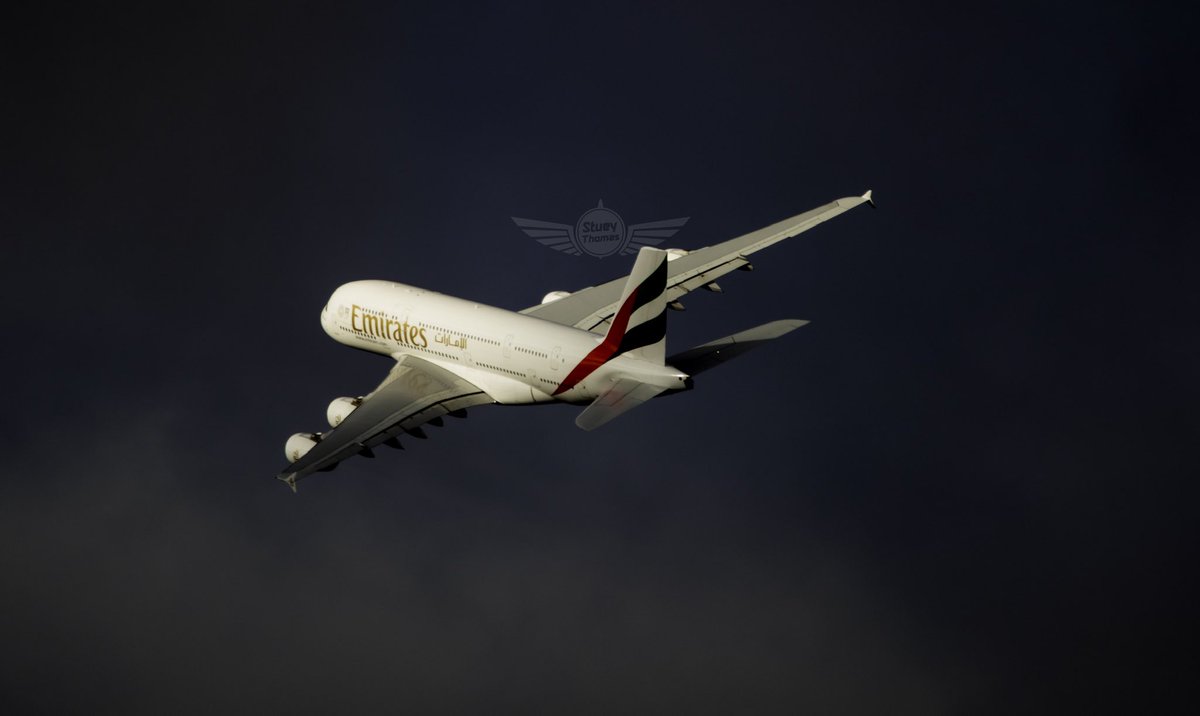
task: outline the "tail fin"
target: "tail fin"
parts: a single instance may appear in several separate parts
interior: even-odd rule
[[[665,362],[667,252],[658,248],[642,247],[639,252],[635,263],[625,285],[618,311],[614,316],[603,343],[617,346],[613,356],[626,353],[661,365]]]
[[[583,360],[572,369],[566,378],[552,393],[558,395],[570,390],[599,367],[620,354],[627,353],[659,365],[665,365],[666,295],[667,251],[643,246],[639,252],[633,269],[626,283],[618,309],[604,338]]]

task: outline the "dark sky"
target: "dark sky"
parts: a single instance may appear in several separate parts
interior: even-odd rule
[[[0,217],[4,319],[3,497],[0,501],[0,701],[19,712],[812,713],[1148,712],[1194,693],[1198,392],[1196,185],[1195,38],[1179,18],[1139,4],[786,4],[416,7],[241,3],[7,10]],[[305,481],[296,497],[274,479],[290,432],[320,429],[329,399],[371,391],[389,362],[335,345],[317,323],[325,297],[346,280],[385,277],[514,309],[627,272],[630,259],[572,257],[542,248],[511,225],[510,215],[570,222],[601,199],[631,222],[691,216],[672,244],[696,249],[870,187],[879,201],[757,256],[754,274],[734,274],[669,318],[673,351],[774,318],[810,318],[811,326],[698,380],[695,392],[647,405],[592,434],[574,427],[575,408],[480,408],[406,450]]]

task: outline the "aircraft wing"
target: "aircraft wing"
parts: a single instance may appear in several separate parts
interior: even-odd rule
[[[846,197],[722,243],[692,251],[668,262],[667,301],[675,301],[693,290],[707,286],[720,277],[734,270],[751,267],[747,255],[801,233],[864,203],[874,203],[868,190],[862,197]],[[627,276],[606,283],[582,289],[557,300],[524,309],[522,313],[558,323],[603,333],[616,311]]]
[[[447,414],[462,416],[464,408],[494,402],[488,394],[473,384],[430,362],[410,354],[400,357],[383,382],[337,427],[323,434],[320,441],[298,460],[287,466],[277,477],[295,490],[296,481],[315,472],[332,470],[341,461],[356,455],[373,457],[372,448],[385,444],[399,448],[398,437],[406,435],[425,438],[420,426],[426,423],[441,424],[441,416]]]

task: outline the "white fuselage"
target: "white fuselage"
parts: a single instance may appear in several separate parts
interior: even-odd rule
[[[347,283],[334,291],[320,317],[323,328],[332,338],[348,346],[397,358],[407,353],[433,362],[483,389],[497,402],[507,404],[531,404],[558,400],[573,403],[591,402],[621,377],[636,377],[639,381],[671,389],[685,389],[688,376],[676,369],[627,355],[616,356],[573,384],[563,385],[574,368],[604,340],[602,335],[498,308],[394,282],[369,280]]]

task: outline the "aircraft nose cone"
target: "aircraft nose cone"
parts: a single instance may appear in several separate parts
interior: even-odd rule
[[[332,335],[332,317],[328,306],[327,304],[321,313],[320,320],[321,325],[327,334]]]

